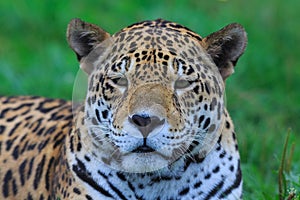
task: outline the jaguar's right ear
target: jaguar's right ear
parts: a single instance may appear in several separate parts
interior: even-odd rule
[[[82,58],[86,57],[96,46],[111,36],[111,35],[96,25],[85,22],[77,18],[76,19],[72,19],[68,25],[67,32],[67,40],[69,45],[73,50],[76,53],[78,61],[82,61]],[[93,70],[86,68],[87,65],[83,65],[83,70],[89,74]]]

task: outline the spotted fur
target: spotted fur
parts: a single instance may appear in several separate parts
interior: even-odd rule
[[[84,104],[73,110],[75,114],[73,119],[71,102],[37,97],[0,97],[0,161],[1,199],[171,199],[242,199],[242,176],[240,168],[240,160],[234,127],[224,104],[225,79],[233,73],[234,66],[244,50],[247,42],[246,33],[239,24],[231,24],[222,29],[203,38],[187,28],[175,23],[159,19],[154,21],[146,21],[132,25],[111,36],[98,26],[74,18],[68,26],[67,37],[69,44],[76,54],[82,69],[88,74],[89,80],[86,100]]]

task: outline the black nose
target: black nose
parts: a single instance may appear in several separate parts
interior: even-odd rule
[[[130,118],[129,116],[129,122],[135,125],[139,130],[142,134],[145,139],[151,132],[152,131],[159,126],[163,125],[164,123],[164,119],[162,120],[155,116],[141,115],[135,114]]]
[[[132,119],[132,122],[136,125],[140,127],[145,127],[151,123],[151,118],[149,116],[143,115],[133,115],[131,119]]]

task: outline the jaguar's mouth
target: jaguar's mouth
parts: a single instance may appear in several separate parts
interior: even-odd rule
[[[132,151],[130,152],[135,153],[150,153],[156,151],[154,149],[146,145],[143,145],[138,147]]]

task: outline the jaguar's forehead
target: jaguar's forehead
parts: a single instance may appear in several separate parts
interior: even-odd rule
[[[185,27],[175,23],[159,19],[152,21],[145,21],[128,26],[115,34],[110,38],[109,38],[111,46],[107,59],[113,63],[116,62],[125,56],[129,56],[135,59],[135,63],[161,63],[168,66],[167,62],[173,60],[174,57],[184,60],[189,63],[201,63],[200,60],[206,60],[204,51],[201,45],[201,37],[192,31]]]
[[[118,34],[122,33],[127,32],[131,34],[138,34],[141,30],[142,32],[146,32],[155,36],[159,36],[164,34],[162,33],[168,34],[166,35],[177,33],[176,35],[180,34],[181,35],[188,35],[199,41],[203,40],[202,39],[201,36],[200,36],[188,28],[176,23],[161,19],[157,19],[157,20],[150,21],[150,20],[137,23],[131,25],[127,27],[122,29]]]
[[[113,35],[113,37],[115,40],[114,44],[118,44],[122,47],[121,51],[124,47],[130,50],[142,49],[147,50],[155,49],[158,50],[168,50],[172,54],[178,54],[182,51],[179,50],[187,49],[189,45],[187,44],[192,44],[192,46],[199,46],[202,39],[201,37],[192,31],[185,27],[175,23],[164,20],[159,19],[152,21],[146,21],[134,24],[123,29],[119,32]]]

